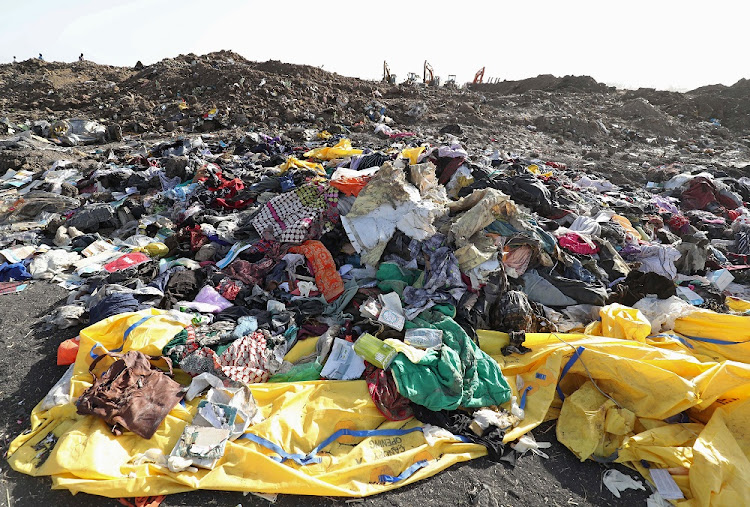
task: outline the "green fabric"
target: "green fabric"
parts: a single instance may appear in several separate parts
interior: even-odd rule
[[[431,310],[439,312],[451,318],[455,318],[457,312],[455,306],[450,304],[445,303],[443,304],[438,304],[432,307]]]
[[[377,280],[382,281],[389,281],[398,280],[404,282],[408,285],[412,285],[418,278],[422,271],[399,267],[398,264],[391,262],[384,262],[379,265],[376,275]]]
[[[268,381],[270,383],[283,382],[291,382],[306,381],[319,380],[323,366],[315,360],[314,362],[300,364],[293,366],[291,370],[282,374],[276,374],[270,377]]]
[[[404,288],[408,286],[405,282],[397,280],[386,280],[378,282],[377,287],[384,293],[396,292],[403,301],[403,294]]]
[[[399,392],[408,399],[433,411],[446,410],[453,410],[459,407],[476,408],[502,404],[510,399],[511,391],[496,361],[479,349],[466,333],[453,319],[438,312],[424,311],[416,318],[406,324],[406,328],[435,328],[443,331],[443,345],[439,351],[428,351],[421,361],[413,363],[402,353],[398,354],[391,363],[390,368]]]
[[[403,298],[403,291],[406,286],[413,286],[419,280],[423,280],[423,272],[419,270],[403,268],[397,264],[390,262],[383,262],[380,265],[376,274],[378,288],[385,293],[396,292],[399,296]]]

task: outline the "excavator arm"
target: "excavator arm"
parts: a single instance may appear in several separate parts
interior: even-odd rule
[[[393,78],[392,78],[389,67],[386,61],[384,61],[383,64],[383,82],[390,83],[392,83]]]
[[[473,82],[475,84],[483,83],[483,80],[485,71],[485,67],[483,67],[478,71],[476,73]]]
[[[423,82],[426,84],[432,84],[434,81],[434,74],[433,67],[425,60],[424,64],[423,73]]]

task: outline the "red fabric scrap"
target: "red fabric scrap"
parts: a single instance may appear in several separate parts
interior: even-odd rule
[[[345,194],[356,197],[367,184],[371,178],[370,176],[360,176],[358,177],[345,177],[336,179],[330,181],[330,186],[336,188]]]
[[[575,253],[589,255],[599,252],[599,246],[593,246],[581,236],[579,234],[571,232],[563,235],[558,239],[560,246]]]
[[[110,273],[126,269],[140,264],[151,259],[149,256],[140,252],[131,252],[103,266],[105,270]]]
[[[674,215],[668,219],[667,223],[672,231],[680,231],[689,224],[689,220],[685,217],[681,215]]]
[[[400,394],[397,390],[394,379],[390,373],[381,369],[368,364],[365,374],[369,392],[373,401],[377,408],[388,420],[395,421],[401,421],[411,418],[413,415],[409,400]]]
[[[712,182],[706,178],[702,177],[696,177],[691,182],[688,189],[683,192],[681,196],[681,206],[687,210],[704,210],[710,204],[717,201],[716,189]]]
[[[161,496],[143,497],[134,497],[132,504],[127,498],[119,498],[119,502],[123,505],[127,507],[158,507],[165,499],[167,495],[159,495]]]
[[[202,231],[199,225],[196,225],[192,227],[187,227],[186,230],[189,234],[190,238],[190,246],[192,251],[198,251],[201,247],[210,242],[208,238]]]

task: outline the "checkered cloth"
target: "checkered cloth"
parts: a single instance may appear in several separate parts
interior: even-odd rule
[[[269,230],[275,239],[281,242],[298,244],[308,239],[330,232],[339,219],[336,207],[338,200],[338,190],[327,185],[307,184],[288,192],[278,195],[265,204],[264,208],[253,218],[252,223],[258,233],[263,236],[264,231]]]

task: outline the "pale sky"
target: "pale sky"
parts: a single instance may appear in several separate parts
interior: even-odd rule
[[[230,49],[250,60],[263,61],[270,59],[317,66],[346,75],[379,80],[384,59],[401,82],[410,71],[421,75],[425,58],[443,80],[455,73],[459,82],[470,81],[479,68],[486,66],[485,78],[520,79],[541,74],[588,75],[608,84],[630,88],[642,86],[680,90],[718,83],[729,85],[749,75],[746,8],[740,0],[702,2],[662,0],[596,1],[557,0],[473,1],[324,1],[154,0],[62,0],[3,0],[0,5],[0,63],[31,58],[42,52],[46,60],[74,61],[82,51],[87,59],[104,64],[132,66],[139,60],[146,64],[182,54]]]

